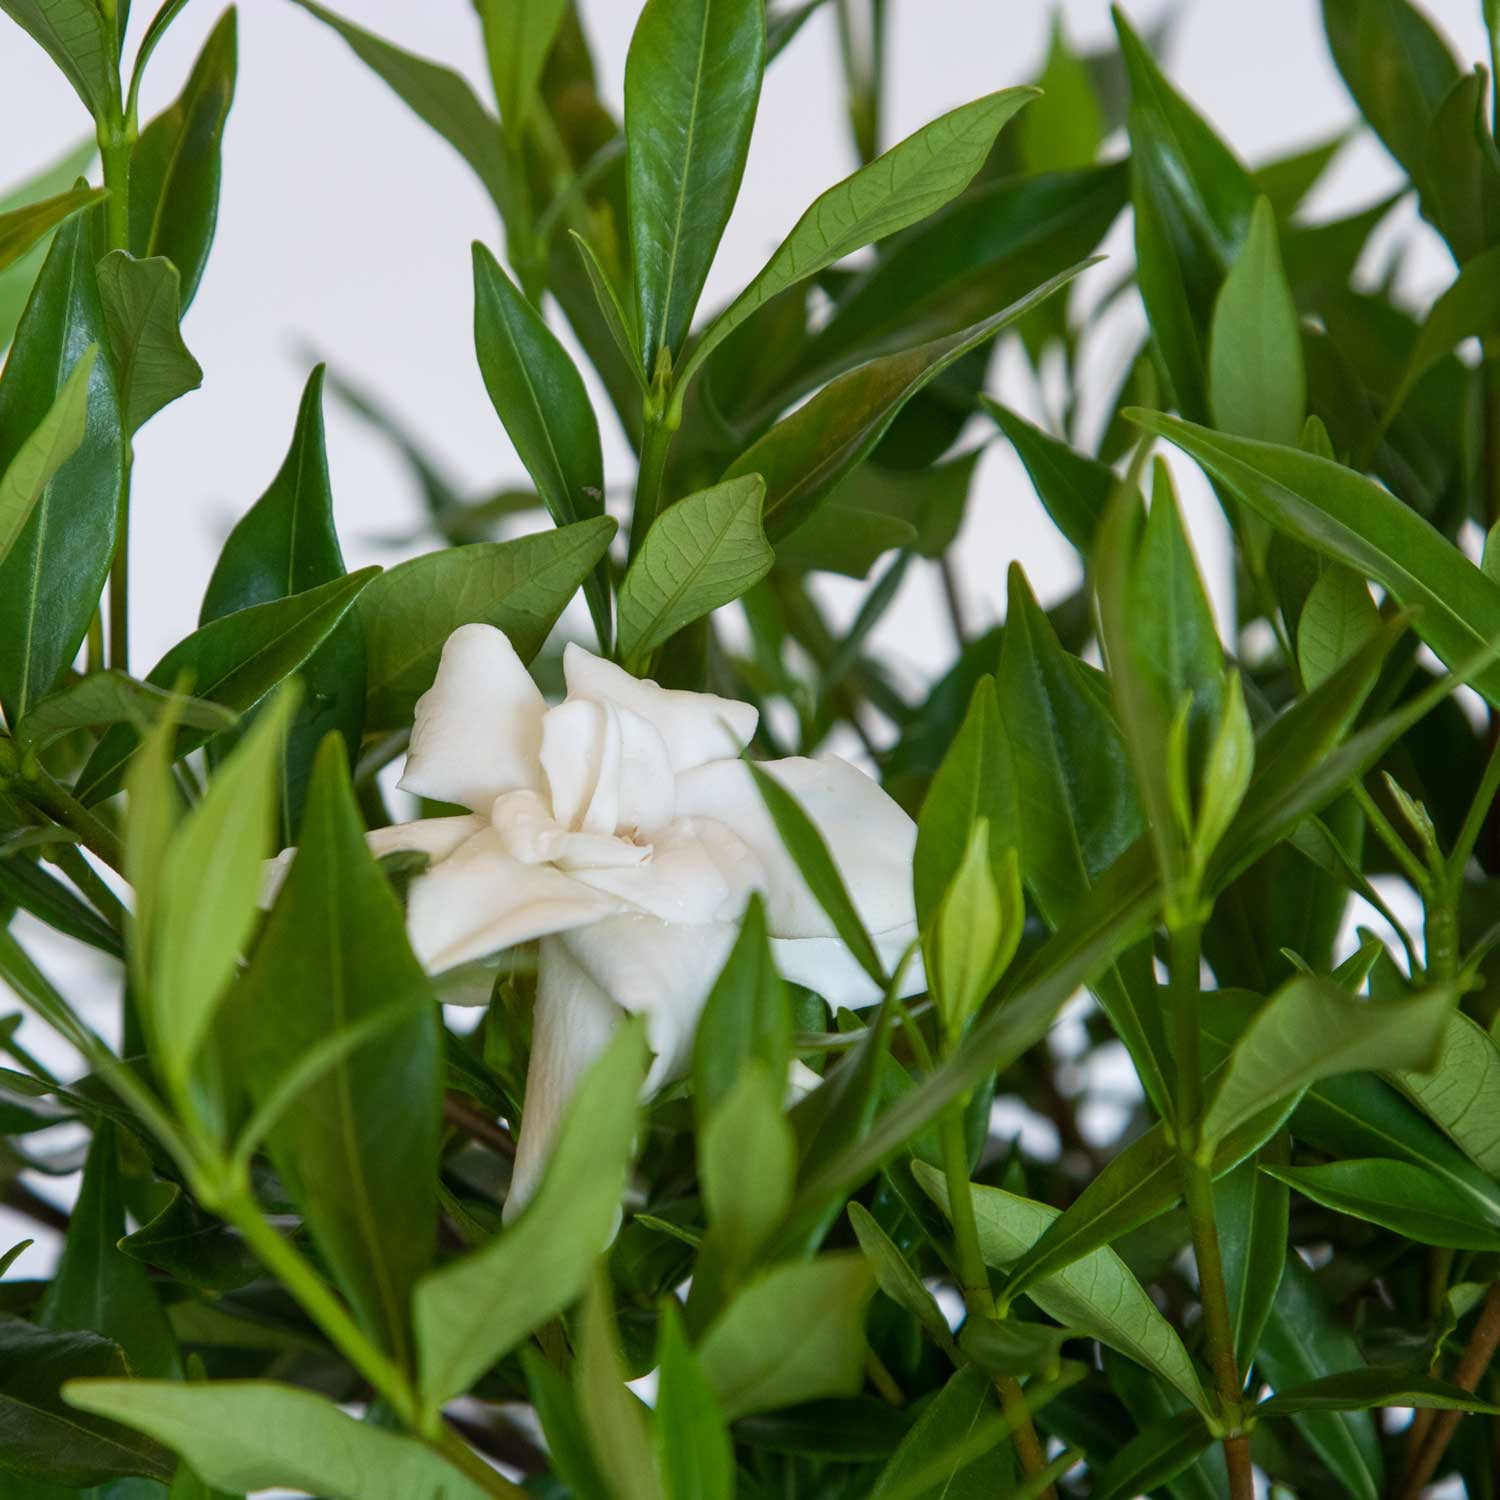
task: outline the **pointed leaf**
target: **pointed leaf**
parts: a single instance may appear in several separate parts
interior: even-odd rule
[[[1455,1012],[1447,1022],[1436,1063],[1430,1071],[1399,1070],[1388,1076],[1410,1098],[1462,1148],[1490,1177],[1500,1176],[1500,1048],[1492,1036],[1462,1012]]]
[[[44,48],[76,92],[91,116],[100,116],[108,104],[116,49],[101,8],[91,0],[3,0],[3,10]]]
[[[658,1349],[659,1383],[656,1404],[657,1446],[665,1500],[732,1500],[735,1486],[733,1449],[718,1402],[685,1335],[675,1301],[668,1299],[664,1305]]]
[[[1482,1400],[1462,1387],[1431,1377],[1422,1372],[1381,1369],[1343,1371],[1278,1393],[1255,1409],[1259,1418],[1311,1411],[1346,1411],[1385,1407],[1399,1407],[1476,1412],[1492,1416],[1500,1415],[1500,1407]]]
[[[1050,518],[1071,544],[1086,558],[1094,555],[1096,535],[1118,481],[1112,470],[1105,464],[1077,452],[986,396],[980,402],[1001,428],[1026,469],[1038,497]]]
[[[105,195],[104,190],[80,186],[0,212],[0,271],[8,268],[59,224],[77,212],[102,200]]]
[[[567,0],[477,0],[501,120],[509,133],[519,141],[536,97],[547,57],[567,8]]]
[[[202,384],[202,370],[181,339],[178,314],[182,303],[178,270],[172,262],[161,257],[139,260],[118,249],[99,262],[97,272],[112,355],[116,368],[126,429],[132,435],[160,409]]]
[[[1289,1192],[1270,1172],[1287,1157],[1285,1136],[1265,1147],[1257,1158],[1245,1162],[1214,1185],[1214,1199],[1235,1348],[1236,1370],[1249,1371],[1285,1268],[1288,1238]]]

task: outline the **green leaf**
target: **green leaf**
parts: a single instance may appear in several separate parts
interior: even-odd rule
[[[1447,1022],[1435,1064],[1430,1071],[1397,1070],[1389,1078],[1438,1125],[1491,1177],[1500,1176],[1500,1050],[1492,1036],[1459,1010]]]
[[[891,235],[928,216],[966,189],[985,161],[1001,129],[1022,106],[1037,95],[1033,88],[1016,88],[987,95],[934,120],[817,198],[745,290],[705,329],[679,375],[678,385],[685,385],[719,344],[772,298],[860,248]]]
[[[7,269],[58,225],[79,211],[101,201],[106,195],[103,189],[77,186],[49,197],[29,202],[8,211],[0,211],[0,270]]]
[[[669,1298],[664,1302],[658,1346],[659,1380],[655,1405],[657,1454],[661,1473],[663,1500],[733,1500],[735,1485],[733,1448],[720,1407],[697,1359],[685,1336],[675,1300]]]
[[[140,259],[164,257],[175,266],[180,277],[181,305],[185,312],[200,285],[216,226],[221,174],[221,143],[235,88],[237,65],[237,13],[230,7],[210,33],[178,98],[144,127],[132,151],[130,167],[130,252]]]
[[[791,1014],[785,987],[775,969],[770,947],[762,898],[757,892],[750,897],[736,942],[707,998],[694,1040],[693,1063],[694,1100],[700,1129],[729,1096],[752,1062],[762,1063],[769,1078],[786,1077],[791,1045]]]
[[[23,207],[39,198],[53,196],[73,188],[87,171],[97,151],[95,132],[91,129],[87,138],[23,182],[0,195],[0,214]],[[0,271],[0,349],[10,343],[53,236],[50,231],[17,261]]]
[[[380,569],[371,567],[292,597],[245,609],[200,628],[168,651],[146,677],[147,684],[165,688],[187,687],[197,696],[242,716],[254,708],[280,683],[296,671],[328,636]],[[120,724],[104,735],[78,780],[78,796],[89,804],[117,791],[124,769],[141,739],[136,729]],[[183,727],[172,750],[174,760],[203,744],[210,736],[204,729]]]
[[[1359,1370],[1364,1363],[1352,1333],[1328,1306],[1315,1278],[1294,1251],[1288,1254],[1286,1268],[1257,1354],[1257,1372],[1276,1389],[1294,1389],[1333,1374]],[[1378,1500],[1383,1491],[1384,1471],[1376,1427],[1369,1416],[1358,1412],[1309,1411],[1292,1415],[1292,1421],[1347,1494],[1360,1500]]]
[[[779,422],[734,461],[725,477],[760,472],[766,481],[765,517],[768,536],[777,541],[803,524],[838,481],[870,453],[907,402],[970,351],[981,346],[1050,297],[1090,263],[1084,262],[1049,278],[1009,306],[956,333],[869,362],[830,383],[812,399]]]
[[[473,246],[475,297],[475,342],[480,367],[492,404],[558,527],[603,515],[603,470],[598,426],[582,380],[570,356],[483,245]],[[608,577],[602,567],[586,589],[601,646],[609,642]]]
[[[98,347],[90,344],[77,361],[39,426],[28,436],[0,475],[0,567],[5,561],[59,469],[77,452],[85,437],[90,381]]]
[[[909,1262],[865,1207],[857,1202],[851,1202],[846,1212],[879,1289],[889,1298],[914,1316],[937,1346],[954,1357],[957,1353],[947,1321],[931,1291],[925,1286]]]
[[[100,261],[96,269],[111,353],[116,369],[126,430],[132,434],[163,407],[202,384],[202,370],[181,339],[178,314],[182,304],[178,269],[171,261],[161,257],[137,260],[124,250],[114,250]]]
[[[1320,181],[1334,160],[1349,142],[1352,132],[1345,130],[1309,147],[1292,151],[1264,163],[1253,171],[1256,191],[1269,201],[1279,221],[1289,220]]]
[[[1008,1494],[1015,1470],[1013,1453],[1001,1447],[1006,1434],[990,1379],[973,1367],[957,1370],[931,1400],[881,1470],[870,1493],[870,1500],[885,1500],[891,1496],[906,1495],[918,1500],[983,1500],[1001,1493]],[[970,1443],[987,1429],[994,1434],[986,1449],[970,1453]]]
[[[175,1450],[211,1486],[237,1493],[272,1488],[299,1488],[335,1500],[412,1500],[416,1496],[442,1496],[446,1500],[485,1500],[488,1492],[417,1440],[347,1416],[331,1402],[309,1391],[267,1381],[219,1380],[189,1383],[112,1379],[70,1380],[65,1393],[70,1405],[138,1428]]]
[[[7,516],[6,533],[13,537],[0,568],[0,637],[9,644],[0,661],[0,700],[8,722],[17,723],[32,703],[52,690],[72,662],[93,615],[113,555],[122,463],[122,439],[117,391],[109,360],[94,358],[86,378],[86,393],[67,388],[88,345],[105,346],[105,322],[94,274],[92,214],[73,217],[57,232],[22,318],[0,380],[0,469],[7,492],[12,482],[10,471],[26,444],[67,391],[61,420],[65,429],[79,419],[72,402],[85,395],[82,440],[41,491],[17,537],[11,530],[14,512]],[[24,461],[16,479],[24,481],[28,469]]]
[[[1225,277],[1214,309],[1209,348],[1209,390],[1215,426],[1228,433],[1292,446],[1298,442],[1305,415],[1307,387],[1297,309],[1281,263],[1275,216],[1268,199],[1257,199],[1244,244]]]
[[[1209,1415],[1212,1406],[1181,1340],[1118,1255],[1107,1247],[1102,1247],[1033,1286],[1026,1293],[1046,1315],[1066,1327],[1075,1328],[1154,1371],[1187,1398],[1197,1411]],[[973,1197],[981,1250],[987,1264],[1003,1271],[1021,1257],[1059,1215],[1055,1209],[997,1188],[974,1185]],[[947,1180],[927,1163],[915,1162],[912,1168],[920,1185],[946,1213],[948,1203]]]
[[[1204,1141],[1218,1141],[1251,1116],[1316,1081],[1345,1072],[1386,1068],[1429,1068],[1438,1053],[1456,993],[1451,985],[1435,985],[1407,1001],[1369,1001],[1315,975],[1295,976],[1266,1001],[1243,1033],[1205,1109],[1201,1130]]]
[[[708,1330],[698,1348],[702,1368],[729,1420],[828,1396],[853,1395],[862,1386],[866,1353],[863,1320],[872,1284],[867,1266],[859,1254],[825,1254],[808,1263],[777,1265],[748,1284]]]
[[[340,744],[329,738],[318,753],[296,856],[234,1001],[235,1051],[256,1104],[262,1104],[320,1040],[395,1010],[405,1015],[325,1071],[316,1090],[305,1091],[286,1106],[269,1133],[270,1155],[322,1256],[342,1285],[361,1321],[403,1366],[411,1361],[407,1310],[413,1286],[431,1262],[436,1236],[435,1174],[440,1129],[441,1055],[438,1014],[426,975],[410,951],[401,906],[368,850]]]
[[[274,852],[278,754],[296,694],[289,689],[262,715],[238,749],[214,775],[203,798],[175,832],[151,881],[152,927],[139,934],[150,982],[142,996],[153,1058],[179,1096],[185,1091],[193,1061],[204,1041],[256,921],[264,879],[263,864]]]
[[[610,1299],[610,1282],[598,1271],[591,1278],[584,1306],[575,1381],[578,1408],[596,1457],[608,1466],[610,1489],[616,1500],[659,1500],[660,1493],[645,1407],[626,1384],[627,1377]]]
[[[765,11],[763,0],[647,0],[632,36],[625,72],[625,122],[630,240],[641,337],[641,364],[653,376],[662,354],[674,359],[686,339],[697,302],[739,190],[764,69]]]
[[[1195,1411],[1185,1411],[1140,1431],[1101,1468],[1094,1493],[1094,1500],[1134,1500],[1138,1496],[1158,1492],[1189,1467],[1212,1442],[1212,1437],[1201,1415]]]
[[[119,1161],[119,1141],[114,1126],[101,1122],[93,1136],[60,1261],[37,1320],[48,1329],[93,1332],[121,1347],[133,1371],[146,1376],[177,1377],[182,1373],[175,1341],[146,1266],[117,1248],[126,1231],[125,1185]]]
[[[536,98],[546,59],[568,7],[567,0],[478,0],[478,9],[501,120],[509,134],[519,141]]]
[[[1302,451],[1225,436],[1163,415],[1136,411],[1130,419],[1192,455],[1208,473],[1279,530],[1383,585],[1403,606],[1419,608],[1412,621],[1417,633],[1449,666],[1465,666],[1500,636],[1500,588],[1425,520],[1375,482],[1333,462]],[[1500,671],[1491,665],[1475,675],[1472,685],[1492,701],[1500,702]]]
[[[1269,1170],[1286,1159],[1287,1149],[1284,1136],[1279,1143],[1268,1144],[1255,1159],[1246,1161],[1214,1185],[1214,1199],[1234,1341],[1236,1370],[1249,1371],[1285,1268],[1288,1239],[1289,1193]]]
[[[1278,1393],[1254,1409],[1258,1419],[1312,1411],[1347,1411],[1383,1407],[1400,1407],[1477,1412],[1492,1416],[1500,1415],[1500,1407],[1477,1398],[1472,1392],[1420,1372],[1381,1368],[1340,1372]]]
[[[1308,593],[1297,619],[1297,652],[1299,668],[1306,688],[1316,688],[1378,632],[1381,618],[1364,579],[1351,569],[1334,564],[1324,567]]]
[[[176,1187],[164,1207],[142,1227],[118,1240],[120,1251],[146,1266],[157,1268],[190,1287],[217,1293],[237,1290],[264,1275],[263,1269],[244,1241],[235,1231],[197,1206],[185,1192]]]
[[[1246,238],[1257,193],[1246,169],[1189,103],[1173,89],[1118,7],[1113,15],[1130,85],[1129,129],[1138,280],[1153,336],[1175,405],[1188,417],[1201,421],[1207,416],[1206,365],[1203,345],[1221,283]]]
[[[1038,83],[1042,96],[1026,111],[1017,128],[1016,150],[1027,175],[1092,165],[1105,133],[1098,97],[1086,64],[1069,43],[1061,12],[1054,11],[1047,59]]]
[[[639,668],[657,648],[686,626],[744,594],[769,572],[776,559],[762,528],[761,512],[765,497],[765,483],[758,474],[748,474],[687,496],[671,505],[656,518],[631,563],[619,591],[619,651],[621,658]]]
[[[100,117],[108,104],[117,51],[102,9],[90,0],[3,0],[2,9],[41,45],[72,86],[91,116]]]
[[[360,615],[365,631],[368,672],[367,730],[409,725],[417,698],[431,686],[444,643],[455,628],[468,623],[488,623],[504,631],[522,659],[529,662],[541,648],[562,610],[607,550],[617,528],[614,519],[602,516],[551,531],[497,543],[476,543],[426,554],[389,569],[361,601]]]
[[[289,450],[270,486],[238,521],[223,546],[205,592],[199,620],[202,626],[249,608],[298,595],[346,577],[334,519],[322,414],[323,366],[314,368],[304,389]],[[357,613],[347,613],[299,669],[306,697],[288,734],[283,771],[282,837],[289,845],[300,823],[315,756],[326,734],[338,733],[352,763],[357,756],[362,732],[366,668],[363,632]]]
[[[641,364],[637,338],[631,315],[623,305],[613,280],[600,262],[592,246],[577,231],[569,230],[570,235],[586,273],[601,315],[619,353],[644,395],[649,384]]]
[[[169,1482],[173,1467],[170,1454],[154,1442],[114,1422],[83,1419],[59,1395],[63,1383],[82,1377],[117,1377],[122,1384],[129,1371],[120,1347],[94,1333],[44,1331],[9,1315],[0,1315],[0,1428],[6,1437],[0,1448],[0,1470],[29,1479],[76,1489],[137,1475]]]
[[[463,1391],[496,1360],[533,1330],[571,1305],[584,1289],[591,1266],[615,1230],[632,1148],[639,1086],[644,1075],[644,1049],[639,1027],[624,1026],[582,1080],[539,1189],[518,1219],[488,1244],[428,1274],[416,1288],[412,1306],[419,1347],[422,1397],[431,1410]]]
[[[1373,1158],[1338,1161],[1311,1167],[1265,1167],[1266,1172],[1324,1207],[1372,1222],[1418,1243],[1465,1250],[1494,1252],[1500,1249],[1500,1222],[1476,1210],[1466,1197],[1423,1168],[1408,1162]]]
[[[1026,469],[1039,500],[1057,528],[1086,559],[1094,557],[1096,535],[1119,480],[1109,466],[1074,450],[990,398],[981,396],[981,404],[1000,427]]]
[[[844,880],[821,833],[790,792],[753,761],[745,761],[779,835],[798,870],[849,951],[879,989],[885,990],[888,983],[882,960],[850,896]]]
[[[336,31],[360,60],[367,65],[427,124],[464,157],[501,213],[507,212],[513,193],[502,143],[499,121],[483,106],[467,82],[453,70],[407,52],[309,0],[295,0],[301,7]]]
[[[537,1348],[521,1348],[520,1355],[532,1403],[548,1443],[550,1466],[577,1500],[617,1500],[592,1451],[573,1390],[563,1374],[546,1361]]]
[[[1424,215],[1438,227],[1461,265],[1500,241],[1500,162],[1490,130],[1485,69],[1480,68],[1455,82],[1436,112],[1428,132],[1423,169],[1418,175]]]

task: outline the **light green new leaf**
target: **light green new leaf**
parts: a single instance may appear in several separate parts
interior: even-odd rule
[[[1225,277],[1214,311],[1209,348],[1209,393],[1215,426],[1238,436],[1291,445],[1298,441],[1305,415],[1307,385],[1296,306],[1281,263],[1275,214],[1264,196],[1257,200],[1244,244]]]
[[[1118,1255],[1109,1247],[1102,1247],[1029,1288],[1027,1294],[1041,1310],[1063,1326],[1075,1328],[1147,1367],[1178,1390],[1200,1413],[1211,1415],[1212,1404],[1180,1339]],[[975,1185],[972,1190],[981,1248],[986,1264],[1002,1270],[1019,1260],[1059,1214],[1057,1210],[1001,1189]],[[912,1167],[920,1185],[946,1213],[948,1202],[946,1178],[925,1163],[917,1162]]]
[[[659,1382],[656,1403],[656,1446],[662,1481],[663,1500],[732,1500],[735,1488],[733,1447],[718,1403],[685,1334],[676,1301],[669,1297],[664,1301],[658,1344]]]
[[[1001,129],[1038,91],[1030,88],[1014,88],[987,95],[934,120],[816,199],[751,283],[703,332],[678,379],[684,385],[729,334],[775,296],[866,245],[893,234],[930,215],[965,189],[985,162]]]
[[[257,721],[240,746],[215,774],[202,800],[175,832],[155,877],[153,929],[144,935],[150,983],[143,995],[155,1059],[175,1088],[185,1088],[192,1062],[207,1032],[258,915],[265,861],[273,854],[279,758],[282,738],[295,703],[295,692],[287,689]]]
[[[674,359],[687,336],[696,305],[740,187],[760,90],[765,52],[765,0],[647,0],[632,37],[625,70],[625,132],[630,236],[643,368],[653,377],[661,354]]]
[[[1372,480],[1334,462],[1295,449],[1231,437],[1157,413],[1132,410],[1131,421],[1181,448],[1248,506],[1280,530],[1381,584],[1405,607],[1419,607],[1411,622],[1419,635],[1451,668],[1466,667],[1500,637],[1500,588],[1416,512]],[[1490,666],[1474,675],[1473,687],[1500,705],[1500,668]]]
[[[1435,1066],[1429,1071],[1398,1070],[1387,1076],[1460,1146],[1473,1161],[1493,1177],[1500,1177],[1500,1048],[1491,1035],[1458,1010],[1447,1021]]]
[[[84,436],[88,410],[90,378],[99,347],[91,345],[82,353],[39,427],[29,435],[0,477],[0,563],[2,565],[58,470],[78,450]]]
[[[1297,657],[1304,684],[1309,689],[1317,687],[1379,631],[1381,617],[1364,579],[1352,569],[1335,564],[1323,568],[1308,594],[1297,619]]]
[[[360,617],[365,627],[368,677],[367,729],[402,727],[410,723],[417,698],[432,684],[444,643],[452,632],[464,623],[488,623],[504,631],[523,660],[528,661],[539,651],[564,607],[606,552],[617,528],[614,519],[602,516],[550,531],[499,543],[476,543],[425,554],[389,569],[361,600]]]
[[[1047,279],[1011,305],[956,333],[870,361],[829,383],[812,399],[781,420],[735,460],[725,477],[759,472],[766,481],[765,521],[768,535],[776,541],[802,525],[841,478],[867,457],[908,402],[969,352],[983,345],[1053,295],[1093,262],[1087,260]]]
[[[761,517],[766,485],[758,474],[748,474],[690,495],[672,504],[656,518],[631,563],[619,590],[619,652],[622,659],[639,670],[654,651],[687,625],[744,594],[771,570],[776,557],[765,537]]]
[[[106,196],[104,190],[78,186],[57,194],[0,213],[0,271],[8,268],[54,228],[73,214],[101,200]]]
[[[646,1408],[626,1384],[627,1376],[611,1302],[611,1283],[601,1270],[591,1276],[583,1312],[574,1384],[579,1413],[597,1459],[607,1467],[611,1492],[616,1500],[661,1500]]]
[[[236,1493],[273,1488],[300,1489],[336,1500],[412,1500],[418,1496],[442,1496],[444,1500],[489,1500],[489,1493],[417,1440],[347,1416],[330,1401],[307,1390],[265,1381],[180,1382],[90,1379],[69,1381],[63,1395],[75,1408],[102,1415],[147,1433],[174,1450],[210,1485]]]
[[[295,0],[304,9],[337,32],[359,59],[367,65],[424,121],[464,157],[503,215],[509,210],[512,191],[498,120],[485,108],[466,81],[452,69],[407,52],[309,0]]]
[[[1268,999],[1244,1031],[1204,1112],[1201,1135],[1206,1143],[1217,1142],[1251,1116],[1316,1081],[1346,1072],[1392,1068],[1429,1068],[1438,1053],[1457,993],[1451,985],[1437,985],[1404,1001],[1369,1001],[1317,976],[1299,974]]]
[[[1424,1168],[1405,1161],[1371,1158],[1341,1160],[1314,1167],[1267,1166],[1262,1170],[1325,1207],[1372,1222],[1416,1243],[1492,1253],[1500,1250],[1500,1221],[1478,1209],[1464,1194]]]
[[[857,1254],[825,1254],[810,1262],[778,1265],[745,1286],[723,1315],[708,1330],[698,1348],[703,1370],[729,1420],[825,1397],[854,1395],[862,1386],[866,1354],[863,1320],[873,1281],[863,1257]]]
[[[749,1064],[734,1091],[711,1113],[700,1137],[699,1170],[710,1229],[697,1275],[711,1251],[722,1275],[733,1278],[752,1261],[785,1216],[792,1199],[797,1159],[797,1140],[780,1104],[785,1075],[773,1075],[759,1062]]]
[[[977,818],[966,841],[963,857],[922,938],[928,984],[950,1043],[954,1044],[1009,965],[1019,944],[1026,919],[1018,856],[1014,846],[1004,849],[998,862],[993,861],[993,840],[986,817]]]
[[[567,8],[567,0],[478,0],[477,4],[501,120],[509,134],[519,142],[535,99],[549,51]]]
[[[460,1392],[530,1332],[571,1305],[583,1290],[591,1267],[615,1229],[633,1143],[639,1086],[644,1075],[644,1047],[638,1026],[624,1026],[580,1084],[540,1188],[523,1213],[494,1240],[426,1276],[414,1291],[413,1309],[420,1359],[422,1397],[432,1411]]]
[[[1017,127],[1017,152],[1027,175],[1088,167],[1093,163],[1105,133],[1098,96],[1087,65],[1069,43],[1061,11],[1054,11],[1048,53],[1038,84],[1042,95],[1023,115]]]
[[[93,0],[0,0],[0,7],[42,46],[79,96],[91,116],[99,117],[108,103],[117,50],[102,8]]]
[[[202,384],[203,371],[182,340],[178,321],[182,302],[178,269],[163,256],[137,260],[124,250],[114,250],[100,261],[96,270],[126,430],[133,435],[157,411]]]

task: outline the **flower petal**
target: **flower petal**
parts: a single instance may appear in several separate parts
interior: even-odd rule
[[[763,763],[761,768],[776,778],[794,797],[821,832],[862,919],[871,934],[901,930],[912,936],[915,922],[911,872],[916,833],[912,819],[873,780],[847,762],[832,756],[815,760],[797,757]],[[677,785],[678,813],[724,822],[758,856],[767,873],[767,921],[773,938],[833,937],[833,928],[784,847],[744,762],[725,760],[680,775]]]
[[[367,843],[373,856],[378,859],[389,853],[410,850],[427,853],[434,861],[442,858],[484,826],[480,819],[470,816],[419,820],[390,826],[367,833]],[[263,879],[260,903],[263,909],[269,909],[281,889],[297,851],[293,846],[282,851],[263,866]]]
[[[542,724],[540,759],[545,773],[555,821],[563,829],[607,836],[613,835],[617,825],[619,771],[621,749],[619,723],[603,704],[571,699],[547,711]]]
[[[545,702],[505,634],[489,624],[468,624],[454,631],[445,643],[433,686],[418,700],[409,753],[399,786],[417,795],[467,806],[483,817],[497,796],[509,789],[540,787],[539,756]]]
[[[685,1072],[691,1057],[693,1040],[704,1003],[738,935],[738,923],[669,924],[647,915],[612,917],[566,933],[557,940],[609,999],[629,1012],[646,1016],[648,1041],[655,1055],[644,1089],[649,1094]]]
[[[621,901],[580,883],[550,866],[525,864],[508,854],[499,835],[488,825],[410,884],[407,909],[408,929],[414,952],[430,973],[436,973],[532,939],[610,916],[624,909]]]
[[[511,1184],[502,1212],[502,1221],[513,1220],[536,1191],[580,1078],[605,1048],[625,1015],[574,960],[561,939],[544,937],[540,950],[532,1045]]]
[[[882,993],[839,938],[835,937],[772,939],[771,947],[778,972],[787,980],[817,992],[833,1007],[861,1008],[881,1001]],[[892,973],[915,936],[915,923],[882,933],[870,934],[887,973]],[[914,954],[905,971],[899,993],[902,998],[924,991],[926,982],[920,953]]]
[[[564,668],[569,698],[608,702],[639,715],[657,729],[670,754],[673,771],[679,772],[717,760],[736,757],[752,739],[758,722],[758,711],[750,705],[709,694],[663,688],[654,682],[633,677],[618,666],[571,643],[564,650]]]
[[[616,837],[571,831],[557,823],[540,794],[529,791],[510,792],[497,799],[490,818],[508,853],[525,864],[554,864],[568,872],[614,866],[637,866],[651,857],[652,847]]]

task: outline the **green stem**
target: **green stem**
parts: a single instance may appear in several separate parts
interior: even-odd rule
[[[660,510],[665,471],[675,426],[661,415],[648,414],[645,421],[629,539],[629,555],[633,560]]]
[[[434,1445],[449,1462],[472,1480],[480,1488],[498,1500],[525,1500],[526,1493],[490,1466],[445,1424],[440,1433],[435,1436]]]
[[[104,184],[110,194],[105,203],[109,250],[129,249],[129,202],[130,166],[135,140],[134,126],[122,116],[117,100],[112,107],[112,118],[100,122],[98,136],[102,160]],[[129,591],[129,522],[133,449],[129,433],[124,434],[121,475],[117,507],[117,540],[109,578],[109,666],[121,671],[129,671],[128,613]]]
[[[1200,1042],[1200,978],[1201,926],[1194,922],[1170,929],[1169,933],[1170,987],[1176,1072],[1175,1112],[1179,1139],[1188,1152],[1196,1145],[1198,1122],[1202,1101]]]
[[[27,801],[58,823],[77,834],[82,844],[118,873],[123,874],[123,853],[118,836],[90,810],[43,769],[38,768],[34,775],[25,780],[17,789]]]

